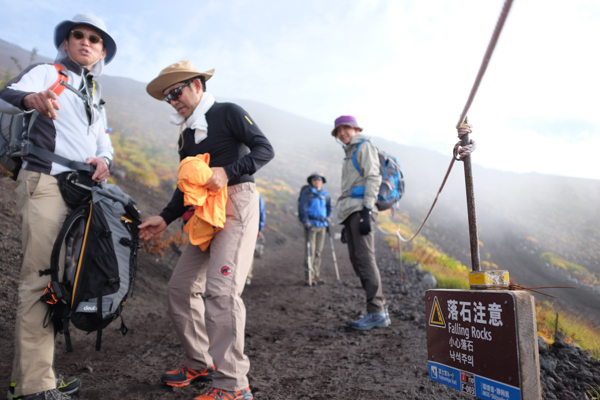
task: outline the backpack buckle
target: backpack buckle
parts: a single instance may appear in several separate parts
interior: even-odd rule
[[[41,301],[46,303],[50,305],[55,305],[59,302],[62,302],[63,304],[67,304],[66,296],[66,292],[63,286],[59,282],[51,281],[44,290],[44,294],[41,297]]]

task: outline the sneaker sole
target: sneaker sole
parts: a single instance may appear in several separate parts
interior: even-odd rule
[[[67,386],[66,386],[61,389],[62,388],[57,388],[58,391],[62,394],[71,395],[76,393],[82,388],[82,384],[81,384],[71,389],[66,389]]]
[[[178,382],[168,381],[161,380],[163,383],[169,386],[178,387],[182,387],[187,386],[195,382],[208,382],[213,380],[214,376],[213,374],[208,374],[210,375],[204,375],[198,376],[188,380]]]
[[[386,320],[385,322],[377,324],[372,325],[368,327],[361,327],[351,326],[352,329],[363,331],[367,331],[376,328],[386,328],[392,323],[388,323]]]

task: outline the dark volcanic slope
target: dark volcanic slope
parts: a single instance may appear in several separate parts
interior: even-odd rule
[[[595,273],[600,276],[600,187],[600,181],[535,174],[517,174],[482,168],[474,164],[474,179],[482,260],[494,263],[507,270],[518,283],[528,286],[576,286],[577,290],[549,290],[559,298],[559,305],[573,309],[600,325],[600,290],[587,288],[550,269],[540,257],[543,252],[550,251]],[[343,152],[330,135],[330,127],[270,106],[246,100],[234,100],[246,109],[271,140],[276,150],[276,158],[257,174],[265,180],[281,179],[296,191],[313,170],[320,170],[328,179],[327,189],[335,199],[339,194],[340,168]],[[109,124],[116,134],[141,138],[174,159],[177,128],[168,123],[169,106],[150,98],[145,91],[145,84],[126,78],[105,76],[101,78],[109,116]],[[404,146],[374,137],[374,144],[399,158],[405,171],[407,191],[400,208],[408,211],[414,224],[420,224],[433,200],[449,163],[451,148],[446,156],[426,150]],[[438,244],[443,251],[470,266],[467,216],[462,165],[457,163],[423,234]],[[14,54],[24,64],[30,59],[27,51],[0,40],[0,69],[15,67],[9,57]],[[472,158],[475,164],[478,156],[476,151]]]
[[[336,241],[336,249],[340,265],[341,283],[336,283],[330,248],[325,248],[323,273],[328,285],[311,288],[303,286],[302,258],[303,254],[302,232],[293,215],[279,212],[271,204],[265,232],[266,250],[264,257],[256,260],[254,280],[243,294],[247,310],[246,349],[251,360],[250,383],[257,399],[346,399],[356,397],[388,399],[408,398],[433,399],[456,397],[467,398],[429,379],[426,364],[423,294],[424,288],[416,271],[411,268],[404,271],[405,283],[400,285],[398,266],[387,245],[378,237],[378,256],[393,323],[391,328],[369,332],[356,332],[349,329],[348,323],[363,312],[364,294],[349,264],[346,248]],[[123,315],[130,331],[124,338],[117,331],[118,321],[104,331],[101,352],[94,351],[95,336],[71,328],[74,353],[65,353],[63,336],[57,337],[56,368],[59,373],[80,376],[85,385],[77,398],[96,400],[115,398],[126,400],[191,398],[209,388],[203,384],[175,390],[162,385],[158,379],[164,371],[178,367],[182,359],[181,348],[171,328],[166,309],[166,286],[172,270],[168,265],[170,251],[163,257],[141,252],[135,293],[128,303]],[[0,191],[4,208],[0,210],[0,231],[2,235],[0,258],[0,272],[3,276],[0,321],[0,390],[7,390],[11,371],[17,280],[21,259],[18,218],[14,212],[13,182],[0,177]],[[142,187],[122,182],[127,193],[136,193],[136,199],[147,209],[167,200]]]

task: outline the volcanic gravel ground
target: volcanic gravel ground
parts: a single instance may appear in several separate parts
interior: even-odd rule
[[[463,399],[472,398],[430,380],[427,372],[424,304],[423,295],[427,287],[422,279],[423,273],[406,264],[401,274],[399,264],[383,240],[383,233],[376,233],[377,256],[392,322],[391,327],[364,332],[351,331],[348,324],[364,311],[364,293],[349,263],[346,247],[337,240],[335,245],[342,281],[336,282],[328,240],[324,249],[322,275],[328,281],[324,286],[304,287],[302,230],[291,214],[273,213],[268,218],[265,233],[265,254],[255,260],[254,279],[242,294],[247,308],[246,353],[251,360],[250,385],[256,399]],[[171,327],[166,308],[166,286],[177,259],[168,264],[173,253],[169,249],[162,257],[141,251],[135,291],[123,314],[129,333],[123,337],[117,330],[120,324],[118,320],[104,330],[101,352],[94,351],[96,335],[71,329],[74,353],[66,353],[62,334],[57,337],[55,366],[58,373],[67,376],[75,375],[83,379],[83,388],[74,398],[93,400],[106,399],[190,399],[208,390],[211,385],[197,384],[182,388],[173,388],[162,385],[159,379],[163,372],[180,367],[182,360],[182,349]],[[12,360],[17,281],[22,257],[20,245],[20,223],[16,214],[12,181],[0,177],[0,285],[0,390],[8,389]],[[600,364],[572,346],[563,343],[551,350],[544,348],[541,357],[544,399],[584,399],[587,384],[600,384]],[[148,196],[143,209],[160,210],[160,201]]]

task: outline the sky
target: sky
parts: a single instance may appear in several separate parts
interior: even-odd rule
[[[183,0],[171,3],[160,1],[0,1],[0,38],[27,49],[39,48],[39,54],[53,58],[56,53],[51,40],[55,25],[78,14],[91,12],[103,18],[119,49],[113,62],[106,67],[105,74],[149,82],[167,65],[187,58],[202,72],[216,67],[216,74],[208,83],[208,91],[217,97],[255,100],[331,126],[338,115],[354,115],[367,135],[382,137],[408,145],[430,149],[450,156],[457,139],[455,128],[477,74],[504,0],[400,0],[394,1],[372,0]],[[468,114],[477,148],[472,157],[474,163],[491,168],[522,173],[535,172],[600,180],[600,100],[600,61],[598,42],[600,35],[600,2],[593,0],[515,0],[482,84]]]

